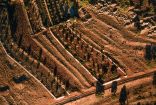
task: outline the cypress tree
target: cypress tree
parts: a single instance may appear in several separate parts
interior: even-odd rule
[[[102,61],[104,61],[105,57],[103,53],[102,56]]]
[[[40,61],[38,61],[37,65],[37,69],[38,69],[40,65]]]
[[[140,20],[140,10],[136,9],[138,10],[133,11],[137,14],[133,17],[132,21],[134,22],[134,26],[139,30],[141,29]]]
[[[155,60],[156,60],[156,45],[152,45],[152,50],[151,48],[152,52],[152,59]]]
[[[124,85],[121,90],[120,92],[120,96],[119,99],[120,105],[125,105],[126,104],[127,96],[127,90],[125,85]]]
[[[42,53],[42,49],[40,47],[39,56],[38,60],[41,61]]]
[[[108,67],[104,64],[102,64],[102,74],[106,74],[108,71]]]
[[[114,63],[111,68],[111,72],[114,73],[118,72],[117,71],[117,67]]]
[[[45,65],[47,61],[46,56],[43,61],[44,66]]]
[[[68,79],[65,83],[65,87],[67,91],[69,88],[69,81]]]
[[[18,43],[18,47],[21,47],[22,42],[23,38],[23,34],[21,35],[20,36]]]
[[[57,80],[56,85],[56,93],[58,91],[59,85]]]
[[[24,54],[24,51],[23,48],[20,56],[23,58]]]
[[[42,57],[42,49],[40,48],[38,60],[37,68],[39,68],[41,59]]]
[[[149,60],[153,60],[152,59],[151,46],[152,45],[146,45],[145,50],[145,59],[151,61]]]
[[[10,5],[8,2],[7,6],[7,10],[9,15],[9,20],[11,27],[11,34],[14,40],[17,41],[16,38],[17,37],[13,35],[15,35],[18,23],[17,16],[15,14],[15,5]]]
[[[113,81],[111,87],[111,92],[114,96],[116,94],[117,88],[117,81]]]
[[[28,48],[28,53],[30,56],[31,52],[31,43]]]
[[[57,74],[57,66],[55,66],[54,70],[55,71],[53,72],[55,77]]]
[[[96,83],[96,94],[99,95],[104,93],[104,84],[103,86],[104,82],[102,78],[102,75],[99,75],[98,77],[98,81]]]
[[[154,72],[153,79],[153,84],[156,88],[156,72]]]

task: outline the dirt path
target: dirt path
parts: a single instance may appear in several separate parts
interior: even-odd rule
[[[72,102],[70,103],[64,104],[67,105],[104,105],[108,104],[109,105],[114,105],[112,104],[114,103],[110,104],[112,99],[111,96],[111,94],[110,89],[106,89],[108,90],[105,90],[105,92],[104,96],[98,97],[100,96],[97,96],[94,94],[80,99]],[[145,78],[140,79],[133,81],[129,82],[118,86],[118,90],[117,93],[118,95],[120,91],[124,84],[125,85],[126,85],[128,89],[136,87],[142,84],[145,84],[151,81],[152,79],[151,77],[147,77]],[[119,102],[117,101],[116,105],[118,105],[117,103]]]

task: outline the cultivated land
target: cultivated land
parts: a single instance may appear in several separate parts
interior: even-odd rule
[[[128,103],[131,105],[136,105],[140,102],[141,105],[156,105],[156,89],[153,87],[152,82],[153,73],[155,72],[156,64],[155,60],[149,61],[145,60],[145,50],[147,44],[156,44],[155,35],[155,20],[153,19],[154,15],[147,17],[141,17],[142,29],[138,31],[134,26],[132,20],[131,12],[127,11],[124,14],[121,7],[115,4],[110,3],[110,4],[104,6],[99,3],[92,5],[84,1],[79,1],[82,6],[79,10],[80,17],[66,20],[64,18],[63,12],[60,7],[66,3],[59,0],[41,0],[25,1],[19,0],[9,3],[9,6],[2,2],[0,2],[0,18],[1,22],[0,43],[0,81],[1,79],[0,87],[9,86],[9,89],[0,92],[0,105],[54,105],[58,104],[73,105],[118,105],[119,94],[123,85],[127,85],[128,95]],[[101,96],[95,96],[95,84],[100,74],[105,82],[105,94]],[[113,80],[118,80],[118,88],[116,96],[111,96],[110,87]],[[143,26],[147,19],[148,21],[148,26]],[[24,74],[28,79],[20,79]],[[18,78],[19,82],[17,84],[13,78]]]

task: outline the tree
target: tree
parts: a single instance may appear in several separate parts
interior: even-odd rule
[[[104,61],[105,57],[103,53],[102,56],[102,61]]]
[[[65,89],[68,90],[69,88],[69,81],[68,79],[65,83]]]
[[[106,74],[108,72],[108,68],[106,64],[102,64],[102,74]]]
[[[45,65],[47,61],[46,56],[43,61],[44,66]]]
[[[153,84],[156,88],[156,72],[154,72],[153,79]]]
[[[40,61],[38,61],[37,65],[37,69],[38,69],[40,65]]]
[[[146,45],[145,50],[145,59],[151,61],[149,60],[153,60],[152,59],[151,46],[152,45]]]
[[[56,82],[56,92],[58,92],[59,86],[58,82]]]
[[[152,53],[152,59],[155,60],[156,60],[156,45],[152,45],[152,49],[151,47]]]
[[[96,83],[96,94],[99,95],[104,93],[104,84],[103,86],[104,82],[101,75],[98,76],[98,81]]]
[[[16,41],[16,36],[14,36],[16,32],[18,24],[18,22],[16,14],[15,15],[16,10],[16,6],[14,5],[10,5],[8,2],[7,9],[9,15],[9,19],[11,31],[11,35],[14,35],[12,36],[16,43],[17,39]]]
[[[120,92],[120,96],[119,99],[120,105],[125,105],[126,104],[127,96],[127,90],[125,85],[124,85],[121,90]]]
[[[87,52],[87,61],[90,61],[88,60],[92,57],[91,56],[90,52]]]
[[[134,17],[132,21],[134,22],[134,26],[138,29],[136,30],[140,30],[141,28],[140,22],[140,18],[138,14],[140,13],[137,13]]]
[[[111,91],[112,95],[115,95],[117,90],[117,81],[113,81],[111,87]]]
[[[16,34],[12,34],[13,41],[16,42],[17,42],[17,35]]]
[[[117,67],[113,62],[112,68],[111,66],[111,71],[112,73],[116,73],[117,71]]]
[[[55,77],[57,74],[57,66],[55,66],[54,70],[55,71],[53,72]]]
[[[74,38],[74,36],[70,36],[70,42],[73,42]]]
[[[41,59],[42,57],[42,49],[40,48],[38,60],[37,68],[39,68]]]
[[[40,61],[42,57],[42,49],[40,47],[39,56],[38,60]]]
[[[24,56],[24,51],[23,48],[20,56],[23,58]]]
[[[69,34],[67,33],[65,33],[65,40],[67,40],[69,36]]]
[[[31,43],[28,48],[28,53],[30,56],[31,52]]]
[[[23,34],[21,35],[20,36],[18,43],[18,47],[20,47],[22,43],[23,38]]]

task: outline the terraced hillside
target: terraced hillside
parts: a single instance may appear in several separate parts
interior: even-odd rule
[[[79,99],[95,93],[95,87],[98,80],[100,77],[104,82],[105,87],[110,89],[110,84],[115,80],[122,84],[150,76],[145,73],[152,75],[155,67],[155,50],[152,50],[152,59],[148,60],[144,58],[147,56],[146,49],[147,45],[149,44],[154,46],[156,42],[154,37],[155,31],[155,16],[153,15],[149,17],[142,17],[142,25],[143,29],[139,30],[135,26],[129,13],[123,15],[121,6],[116,2],[109,2],[105,4],[101,1],[91,4],[84,5],[85,1],[69,0],[17,0],[5,1],[0,1],[0,50],[1,54],[0,56],[1,72],[0,74],[2,81],[0,88],[5,88],[5,91],[0,91],[0,104],[9,105],[47,105],[71,103],[71,101]],[[144,26],[145,20],[151,20],[148,25]],[[147,27],[152,26],[147,32],[143,32]],[[117,100],[108,103],[114,104]],[[149,89],[151,87],[147,87],[150,91],[154,91]],[[134,99],[134,104],[137,103]],[[148,37],[149,33],[151,37]]]
[[[54,96],[49,93],[44,85],[29,72],[20,64],[7,54],[1,42],[0,44],[0,55],[1,53],[0,62],[1,66],[0,71],[0,79],[1,83],[0,84],[0,104],[3,105],[11,105],[9,104],[16,105],[27,105],[34,104],[43,105],[47,100],[47,105],[52,102],[53,102],[54,98]]]

